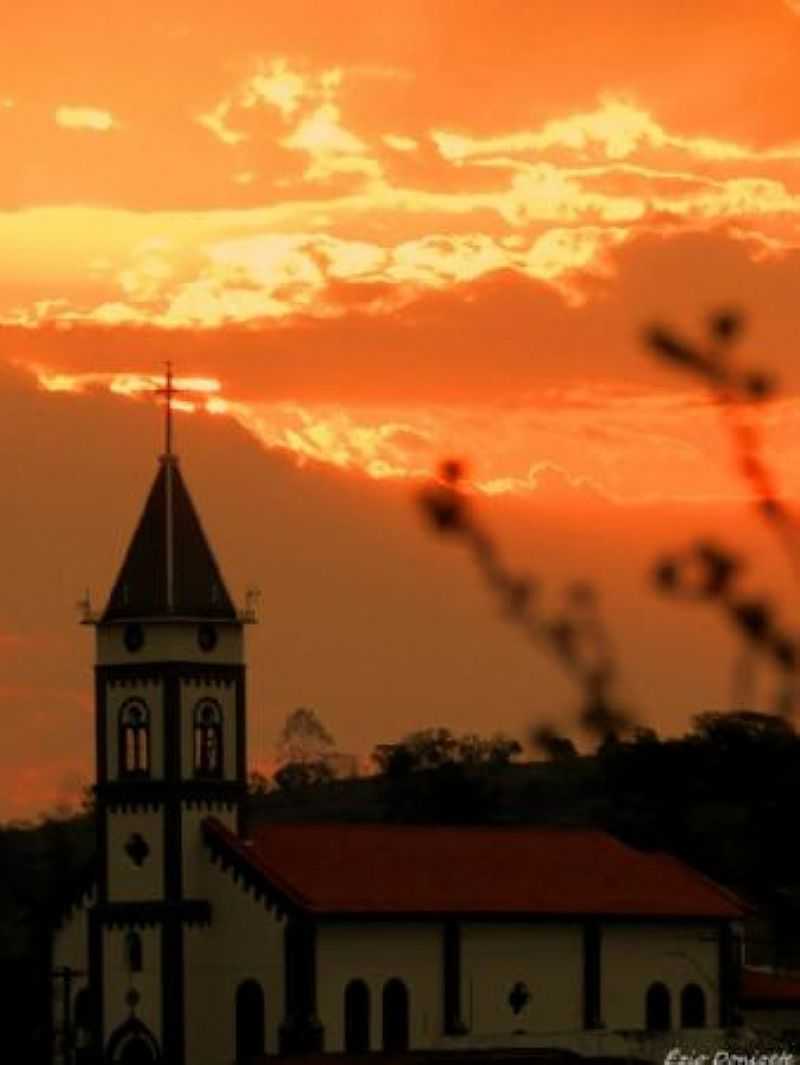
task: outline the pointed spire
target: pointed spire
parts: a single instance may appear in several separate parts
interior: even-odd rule
[[[102,622],[139,618],[191,617],[201,619],[238,620],[236,612],[174,456],[164,455],[159,469],[102,618]]]
[[[173,452],[172,401],[176,393],[171,364],[166,363],[165,388],[157,390],[165,399],[165,450],[160,459],[160,467],[101,620],[102,622],[145,617],[183,617],[237,620],[237,615],[179,469],[177,457]]]

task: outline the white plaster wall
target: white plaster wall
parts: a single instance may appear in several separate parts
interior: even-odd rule
[[[607,1029],[643,1029],[645,1024],[645,999],[647,988],[655,981],[663,982],[671,992],[673,1028],[680,1028],[680,994],[687,983],[697,983],[705,991],[707,1023],[711,1026],[718,1024],[718,937],[716,927],[711,924],[693,926],[642,923],[602,926],[601,966],[601,1015]]]
[[[209,877],[212,877],[212,890],[217,873],[210,865],[209,851],[203,843],[201,825],[205,818],[212,816],[221,822],[232,832],[236,833],[236,810],[220,804],[188,808],[184,802],[182,806],[183,872],[183,890],[185,898],[206,898],[209,887]]]
[[[59,929],[55,932],[53,942],[53,967],[69,966],[73,968],[86,969],[88,965],[88,908],[91,903],[87,898],[81,905],[72,909]]]
[[[104,1025],[103,1040],[105,1046],[115,1029],[129,1018],[131,1011],[125,1000],[128,991],[134,989],[139,993],[140,1000],[135,1009],[136,1016],[151,1030],[157,1040],[161,1039],[161,927],[135,928],[142,941],[142,972],[131,973],[128,965],[125,939],[130,929],[106,928],[103,934],[104,1004]]]
[[[267,912],[264,899],[258,900],[233,879],[233,870],[212,864],[206,851],[206,875],[200,893],[212,903],[212,927],[187,927],[184,932],[186,1033],[186,1061],[192,1065],[230,1065],[235,1055],[235,998],[237,986],[246,979],[255,979],[261,984],[265,999],[266,1050],[274,1054],[278,1048],[278,1030],[285,1013],[283,981],[283,920],[279,920],[274,910]]]
[[[74,1022],[74,1005],[78,993],[88,986],[88,907],[91,903],[87,898],[83,904],[73,909],[58,930],[54,933],[52,963],[54,969],[68,967],[83,974],[74,978],[71,991],[71,1014]],[[53,1018],[57,1030],[61,1029],[64,1013],[64,982],[60,980],[53,982]],[[57,1044],[56,1062],[62,1062],[63,1057]]]
[[[582,930],[579,925],[557,924],[476,923],[462,925],[462,980],[461,995],[462,1017],[472,1035],[509,1035],[516,1032],[571,1031],[583,1026],[583,949]],[[516,1016],[508,1003],[509,992],[517,981],[525,983],[531,993],[529,1004]]]
[[[236,779],[236,686],[232,683],[227,686],[223,684],[211,685],[183,680],[181,684],[180,698],[182,758],[182,774],[185,779],[192,779],[194,775],[194,710],[198,702],[204,699],[211,699],[220,706],[223,720],[223,761],[224,779]]]
[[[218,637],[217,646],[207,653],[200,649],[197,642],[198,622],[171,620],[164,622],[142,622],[145,638],[143,646],[136,652],[127,651],[124,644],[125,623],[97,626],[97,660],[99,664],[117,664],[162,663],[168,661],[180,661],[210,664],[235,664],[243,662],[244,644],[242,625],[232,622],[214,622]]]
[[[140,699],[147,705],[150,715],[150,779],[163,778],[164,770],[163,729],[163,688],[160,682],[131,681],[124,684],[109,684],[106,689],[107,773],[110,780],[119,779],[119,709],[128,699],[135,698]]]
[[[320,926],[317,938],[317,993],[319,1018],[325,1029],[325,1051],[344,1050],[344,994],[346,985],[353,979],[362,979],[370,989],[371,1019],[370,1028],[371,1050],[381,1050],[382,1028],[382,993],[385,982],[393,978],[403,980],[409,992],[409,1040],[411,1049],[428,1047],[441,1035],[443,1027],[443,963],[442,926],[438,923],[416,923],[347,922]]]
[[[118,812],[108,813],[108,889],[109,901],[139,901],[163,898],[163,810],[153,811]],[[138,833],[144,838],[150,849],[150,853],[142,865],[137,867],[125,851],[125,846],[133,833]]]

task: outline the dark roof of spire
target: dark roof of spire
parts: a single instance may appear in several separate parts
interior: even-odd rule
[[[188,617],[235,620],[237,615],[175,459],[163,459],[101,620],[105,622],[143,617]],[[171,521],[173,568],[171,606],[168,600],[168,497],[171,493]]]

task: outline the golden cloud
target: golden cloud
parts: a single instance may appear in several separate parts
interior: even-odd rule
[[[235,146],[248,139],[248,134],[230,127],[227,121],[232,105],[232,101],[225,98],[209,111],[196,116],[195,121],[206,128],[222,143],[229,146]]]
[[[246,401],[223,396],[218,379],[181,377],[175,383],[191,395],[177,409],[232,417],[265,448],[289,451],[300,464],[315,462],[379,479],[417,479],[429,476],[445,453],[468,458],[472,488],[482,494],[552,495],[555,481],[563,490],[621,503],[676,501],[747,501],[748,489],[729,468],[726,436],[715,405],[701,392],[655,392],[596,381],[530,391],[515,408],[436,404],[395,406]],[[791,497],[800,496],[800,480],[792,456],[795,427],[800,416],[800,398],[773,403],[763,411],[763,425],[769,430],[771,462]],[[42,389],[69,393],[98,387],[131,399],[153,394],[159,379],[134,373],[59,373],[31,366]]]
[[[480,138],[439,130],[432,132],[432,138],[442,156],[449,161],[459,164],[486,156],[509,155],[535,155],[556,149],[564,149],[589,159],[593,154],[611,160],[624,160],[647,149],[659,152],[671,149],[700,160],[717,161],[797,161],[800,157],[800,144],[785,145],[765,150],[756,150],[735,142],[710,136],[688,137],[668,132],[645,110],[629,102],[612,97],[604,97],[597,109],[548,121],[537,130],[525,130],[503,135]]]
[[[83,130],[99,132],[106,132],[118,126],[118,123],[109,111],[92,107],[76,106],[59,106],[55,112],[54,116],[56,124],[65,129],[74,130]]]

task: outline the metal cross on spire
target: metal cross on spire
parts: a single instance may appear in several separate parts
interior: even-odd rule
[[[167,610],[171,613],[174,608],[174,563],[173,480],[173,468],[176,461],[172,451],[173,427],[173,401],[177,392],[182,391],[175,388],[171,361],[166,361],[165,386],[155,392],[165,398],[165,449],[162,461],[165,465],[165,535],[166,587],[165,591]]]
[[[156,394],[165,398],[165,446],[164,457],[169,460],[173,457],[172,445],[173,439],[173,399],[184,390],[175,387],[171,361],[166,361],[165,386],[156,390]]]

